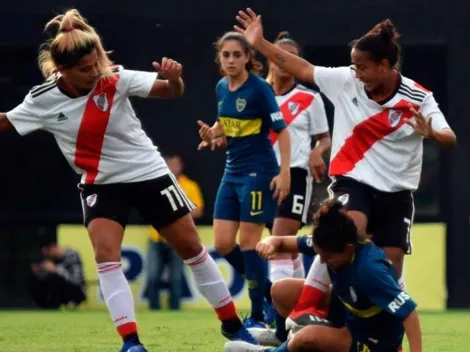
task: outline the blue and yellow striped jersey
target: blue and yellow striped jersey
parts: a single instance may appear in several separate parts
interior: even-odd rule
[[[379,339],[397,343],[402,337],[404,332],[403,321],[417,306],[407,293],[400,289],[396,271],[381,249],[371,243],[358,246],[352,263],[346,267],[336,271],[328,269],[333,287],[332,298],[329,317],[333,324],[339,326],[347,325],[354,336],[373,336]],[[298,245],[301,252],[308,254],[313,254],[313,241],[311,236],[298,236]]]
[[[221,79],[216,86],[216,95],[218,103],[218,120],[227,138],[228,144],[226,152],[226,165],[225,170],[226,174],[243,175],[254,173],[274,174],[279,172],[279,167],[269,137],[270,130],[279,132],[286,127],[283,116],[280,111],[271,87],[262,78],[250,73],[248,79],[243,85],[233,92],[229,90],[228,81],[225,77]]]

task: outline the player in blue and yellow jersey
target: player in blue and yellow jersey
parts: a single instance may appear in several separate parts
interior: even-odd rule
[[[255,252],[256,244],[260,241],[265,224],[273,221],[277,205],[288,195],[290,188],[290,139],[283,116],[280,111],[271,87],[261,78],[256,75],[261,66],[254,58],[254,53],[244,37],[236,32],[228,32],[216,42],[217,54],[217,61],[224,76],[217,84],[216,93],[218,104],[218,118],[215,124],[211,127],[199,120],[200,136],[203,141],[200,147],[215,146],[222,138],[226,143],[226,162],[225,171],[216,197],[214,217],[215,247],[240,274],[244,275],[248,283],[249,293],[252,305],[251,315],[246,321],[246,327],[261,326],[264,321],[263,310],[265,293],[269,293],[270,284],[266,277],[266,262]],[[281,163],[280,168],[268,135],[271,130],[277,133],[280,147]],[[240,231],[240,245],[236,245],[236,236]]]
[[[287,252],[318,253],[322,262],[327,265],[332,284],[330,304],[329,320],[323,320],[312,316],[311,322],[299,330],[289,341],[274,349],[241,343],[227,343],[225,352],[250,351],[282,352],[309,351],[368,352],[400,352],[404,333],[406,332],[411,352],[422,352],[422,338],[418,316],[415,310],[416,306],[408,294],[400,289],[395,268],[386,257],[383,251],[370,242],[359,241],[356,225],[347,214],[343,204],[336,200],[330,198],[315,215],[314,224],[315,228],[313,236],[289,237],[270,237],[259,243],[256,250],[264,257],[269,258],[276,253]],[[277,309],[288,315],[303,287],[303,280],[295,279],[287,279],[273,285],[273,301]]]

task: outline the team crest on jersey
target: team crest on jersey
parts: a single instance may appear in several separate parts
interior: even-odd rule
[[[357,295],[354,289],[352,288],[354,287],[350,287],[350,294],[353,302],[356,302],[357,300]]]
[[[288,104],[288,108],[290,112],[292,115],[296,115],[297,111],[298,113],[299,108],[299,104],[295,102],[289,102]]]
[[[349,199],[349,194],[346,193],[342,195],[337,198],[337,200],[343,204],[344,206],[348,203]]]
[[[242,112],[245,109],[247,102],[245,99],[239,98],[236,101],[236,108],[238,112]]]
[[[392,128],[396,127],[399,123],[403,114],[403,112],[402,111],[394,110],[389,110],[389,115],[388,119],[389,123]]]
[[[93,97],[93,100],[100,111],[105,112],[109,109],[108,101],[106,93],[103,92]]]
[[[87,198],[86,196],[86,202],[89,208],[93,207],[96,203],[97,199],[97,195],[96,193],[91,195],[90,194]]]

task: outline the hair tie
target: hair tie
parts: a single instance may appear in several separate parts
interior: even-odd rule
[[[64,27],[61,31],[62,32],[70,32],[74,30],[75,28],[72,26],[68,26]]]

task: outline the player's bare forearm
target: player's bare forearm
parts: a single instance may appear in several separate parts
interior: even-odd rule
[[[281,173],[286,173],[290,174],[291,151],[291,146],[290,135],[287,129],[285,128],[279,133],[278,137],[279,147],[281,162]]]
[[[279,253],[299,253],[299,249],[296,236],[275,236],[276,239],[278,239],[279,243],[277,248]]]
[[[457,139],[455,133],[449,128],[444,128],[446,129],[434,130],[433,130],[432,134],[430,137],[430,139],[437,143],[441,146],[446,148],[450,148],[455,146],[457,142]]]
[[[314,65],[313,65],[304,59],[296,55],[290,53],[264,39],[256,45],[255,49],[277,65],[300,80],[306,82],[314,83],[313,73],[314,69]]]
[[[6,114],[4,113],[0,113],[0,132],[3,132],[8,131],[12,129],[12,125],[8,119]]]
[[[410,352],[422,352],[422,334],[419,320],[418,315],[415,310],[403,321],[405,331],[406,333],[410,348]]]
[[[156,98],[166,98],[164,99],[175,98],[181,96],[184,92],[184,81],[180,78],[177,80],[166,80],[156,79],[150,92],[149,97]]]
[[[315,136],[317,141],[314,149],[322,156],[326,153],[330,151],[331,145],[331,138],[329,132],[324,132],[326,133],[322,133]]]

